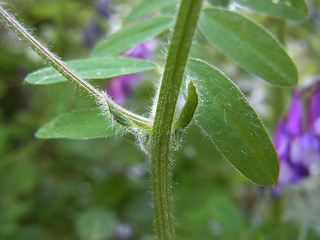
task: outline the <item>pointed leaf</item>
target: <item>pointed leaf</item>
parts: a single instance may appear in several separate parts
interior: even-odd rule
[[[130,21],[134,20],[151,13],[157,10],[159,10],[163,8],[173,4],[177,4],[178,3],[174,0],[163,0],[159,1],[147,0],[143,0],[142,2],[135,7],[133,9],[127,17],[128,20]]]
[[[257,75],[270,83],[277,85],[290,86],[297,84],[298,78],[297,70],[291,59],[283,48],[276,39],[260,26],[248,19],[238,14],[228,10],[211,8],[209,9],[205,9],[200,19],[200,28],[209,41],[242,67],[246,70]]]
[[[279,161],[276,152],[270,139],[261,121],[242,93],[228,78],[215,68],[203,62],[196,60],[190,60],[187,67],[187,72],[192,78],[196,86],[199,96],[199,105],[197,109],[195,118],[198,123],[211,139],[224,156],[228,160],[242,173],[247,177],[259,185],[270,186],[275,184],[278,178],[279,172]]]
[[[93,50],[92,53],[93,56],[104,56],[117,54],[156,36],[169,28],[171,24],[173,19],[169,17],[158,17],[139,22],[122,29],[106,38],[106,39],[98,43]]]
[[[301,20],[307,18],[308,14],[309,14],[307,5],[305,1],[306,0],[249,0],[233,0],[241,5],[266,14],[282,18],[285,18],[289,20]]]
[[[121,130],[121,126],[113,123],[111,119],[102,114],[99,109],[92,109],[90,110],[79,110],[68,113],[63,114],[55,118],[40,128],[36,133],[36,137],[45,139],[56,138],[81,139],[100,138],[116,135]]]
[[[101,58],[91,58],[75,60],[67,61],[66,64],[83,78],[86,79],[103,79],[117,76],[122,75],[130,74],[150,70],[157,68],[157,67],[154,63],[139,59],[131,58],[118,58],[105,57]],[[25,81],[31,84],[49,84],[62,82],[67,81],[61,74],[51,67],[47,67],[36,71],[28,75],[25,79]]]

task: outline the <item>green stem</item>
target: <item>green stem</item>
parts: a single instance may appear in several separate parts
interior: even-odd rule
[[[278,22],[278,35],[277,33],[280,42],[285,46],[286,45],[287,37],[287,21],[284,19],[279,19]]]
[[[269,86],[271,95],[270,100],[271,98],[271,104],[273,108],[272,119],[271,118],[272,124],[272,126],[275,126],[278,119],[284,117],[287,106],[287,99],[288,89],[283,87],[275,86]],[[281,44],[285,47],[287,38],[287,21],[284,19],[276,19],[278,27],[277,34],[277,36]]]
[[[307,239],[308,231],[308,221],[307,219],[302,222],[300,227],[298,240],[305,240]]]
[[[283,197],[278,197],[280,198],[273,199],[272,204],[272,217],[274,221],[281,222],[282,220],[284,200]]]
[[[64,62],[61,60],[54,54],[45,47],[28,32],[19,22],[0,5],[0,9],[1,19],[5,23],[8,28],[17,34],[19,38],[35,51],[38,55],[46,61],[55,69],[60,73],[67,79],[86,93],[96,99],[100,99],[101,93],[98,89],[95,88],[87,82],[79,77],[79,76],[66,66]]]
[[[145,118],[129,111],[120,106],[110,99],[105,92],[99,90],[94,87],[89,83],[83,79],[77,74],[72,70],[66,66],[66,64],[44,46],[29,33],[16,19],[3,8],[0,1],[0,19],[5,23],[7,27],[18,35],[22,41],[26,43],[30,47],[42,58],[52,66],[56,70],[61,74],[68,80],[76,86],[80,88],[84,93],[90,96],[107,109],[108,109],[117,122],[121,117],[137,127],[148,131],[152,128],[153,120]]]
[[[171,183],[172,166],[170,153],[171,151],[171,131],[175,108],[179,94],[185,68],[199,16],[203,0],[182,0],[180,6],[172,37],[169,49],[159,95],[154,123],[151,138],[152,189],[154,205],[154,216],[157,236],[158,240],[174,240],[174,232],[172,210]]]

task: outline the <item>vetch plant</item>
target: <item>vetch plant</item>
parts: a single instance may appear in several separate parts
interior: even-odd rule
[[[304,0],[216,1],[208,1],[214,7],[206,7],[202,0],[160,1],[143,0],[128,16],[128,20],[136,20],[152,12],[171,5],[179,7],[176,17],[160,16],[138,21],[122,29],[99,42],[92,50],[91,57],[64,62],[47,49],[37,40],[0,4],[1,21],[9,29],[16,33],[18,37],[42,57],[51,67],[41,69],[28,75],[25,81],[31,84],[51,84],[68,81],[98,104],[98,108],[90,110],[77,110],[57,117],[40,128],[35,135],[40,138],[56,138],[85,139],[106,137],[128,131],[137,136],[143,148],[150,156],[155,229],[158,240],[170,240],[175,239],[172,205],[171,177],[173,168],[172,160],[173,148],[180,145],[187,126],[194,122],[200,126],[227,160],[244,175],[258,185],[271,186],[276,184],[279,174],[279,160],[271,140],[263,124],[238,87],[218,69],[202,60],[190,58],[189,53],[197,29],[215,46],[244,69],[272,84],[282,86],[294,86],[298,80],[296,67],[280,43],[263,27],[237,12],[224,8],[218,8],[215,4],[226,6],[231,2],[256,11],[291,20],[299,20],[308,16],[307,6]],[[112,100],[105,91],[96,88],[86,80],[104,79],[161,68],[155,63],[139,59],[117,57],[116,55],[153,37],[173,27],[162,78],[154,102],[154,111],[147,116],[141,116],[122,107]],[[176,108],[179,95],[185,98],[185,103],[181,110]]]

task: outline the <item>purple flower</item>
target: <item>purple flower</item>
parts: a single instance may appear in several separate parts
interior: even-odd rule
[[[287,118],[287,124],[286,124],[290,135],[293,136],[298,136],[302,134],[302,111],[301,96],[301,92],[299,91],[295,91],[294,94],[293,99],[290,106]]]
[[[134,47],[128,50],[124,55],[127,56],[140,59],[151,59],[153,55],[153,45],[154,45],[152,40],[149,40]]]
[[[309,130],[318,135],[320,135],[320,83],[319,81],[316,85],[316,88],[314,93],[312,97],[309,99],[308,104],[309,107],[308,112],[308,125],[310,129]]]
[[[122,106],[131,96],[132,89],[138,84],[140,79],[141,79],[142,75],[141,73],[137,73],[133,74],[125,75],[112,78],[107,91],[109,96],[116,102]],[[124,55],[124,56],[136,58],[143,59],[147,60],[152,58],[153,52],[153,47],[154,45],[152,40],[148,41],[140,44],[128,50]]]
[[[111,14],[110,13],[111,0],[100,0],[96,6],[96,13],[99,15],[97,16],[105,17],[103,18],[107,19],[109,18]]]
[[[110,97],[119,104],[123,105],[127,99],[131,97],[132,90],[138,83],[141,78],[142,74],[140,73],[134,73],[136,74],[125,75],[116,77],[110,80],[110,84],[107,91]],[[99,22],[99,18],[110,19],[110,10],[111,0],[100,0],[96,6],[96,15],[91,21],[87,27],[85,31],[84,38],[84,43],[86,47],[91,48],[101,36],[104,33]],[[150,40],[140,44],[130,49],[123,54],[124,56],[129,57],[150,60],[153,54],[153,41]]]
[[[116,77],[112,79],[111,78],[110,84],[107,91],[109,96],[116,102],[121,105],[125,104],[126,100],[130,98],[131,96],[132,90],[136,85],[141,77],[141,73],[137,73],[135,74],[125,75]]]
[[[85,30],[84,35],[84,40],[83,38],[84,43],[87,48],[92,48],[93,46],[100,37],[102,34],[102,29],[100,25],[97,20],[91,20],[91,22],[90,22]]]
[[[299,182],[304,178],[319,172],[320,154],[320,82],[317,86],[310,99],[307,99],[307,116],[304,118],[302,103],[305,99],[302,98],[302,92],[298,91],[295,91],[289,110],[286,121],[280,119],[277,125],[274,140],[274,144],[280,160],[281,167],[279,180],[273,190],[273,196],[279,196],[284,189],[286,185]],[[305,125],[303,120],[306,120]]]
[[[102,35],[104,33],[99,20],[102,18],[103,19],[109,19],[110,15],[111,15],[110,12],[111,0],[100,0],[97,4],[95,8],[95,15],[88,25],[87,26],[84,33],[84,37],[83,41],[85,45],[87,48],[91,48]]]

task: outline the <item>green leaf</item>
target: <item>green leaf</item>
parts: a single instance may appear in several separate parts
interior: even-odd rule
[[[279,161],[276,152],[265,128],[255,112],[239,89],[222,73],[213,67],[201,61],[195,60],[190,60],[187,66],[187,71],[189,75],[193,80],[196,86],[199,96],[199,104],[197,109],[195,118],[198,123],[215,144],[225,158],[231,162],[236,168],[248,178],[259,185],[266,186],[274,185],[277,181],[279,173]]]
[[[159,1],[147,0],[143,0],[142,2],[135,7],[133,9],[127,17],[127,20],[131,21],[134,20],[151,13],[157,10],[159,10],[170,5],[176,4],[178,3],[174,0],[163,0]]]
[[[81,240],[103,240],[108,239],[112,236],[114,228],[117,222],[117,220],[113,213],[103,208],[97,207],[89,209],[80,214],[76,220],[76,228],[79,236]]]
[[[291,86],[296,85],[298,78],[297,70],[293,62],[284,49],[275,38],[260,26],[248,19],[238,14],[228,10],[211,8],[209,9],[205,9],[200,19],[200,28],[209,41],[242,67],[246,70],[262,78],[272,84],[286,86]]]
[[[117,54],[156,36],[169,28],[171,24],[173,19],[169,17],[158,17],[139,22],[122,29],[106,38],[106,39],[98,43],[92,51],[92,55],[97,56],[104,56]]]
[[[177,130],[181,131],[189,125],[193,118],[195,112],[198,105],[198,95],[196,89],[192,80],[191,79],[188,85],[188,94],[185,105],[183,107],[181,111],[179,116],[173,125],[173,130]]]
[[[301,20],[307,18],[309,13],[308,11],[308,7],[305,1],[303,0],[248,0],[232,0],[234,1],[241,5],[266,14],[282,18],[285,18],[291,20]]]
[[[221,194],[211,198],[209,202],[210,207],[207,211],[213,214],[212,219],[216,222],[220,224],[226,231],[228,235],[237,235],[237,236],[246,229],[245,222],[246,219],[241,215],[239,211],[234,204],[230,201],[230,197],[229,196],[225,196]]]
[[[208,0],[209,4],[214,5],[212,6],[216,6],[227,7],[229,5],[230,1],[231,0]]]
[[[182,141],[182,136],[184,132],[186,127],[190,124],[194,117],[195,112],[198,105],[198,95],[196,89],[192,80],[191,79],[188,85],[188,93],[186,101],[179,115],[179,116],[174,123],[172,127],[173,133],[173,145],[175,149],[179,148]]]
[[[157,67],[154,63],[139,59],[131,58],[127,58],[100,57],[96,58],[90,58],[77,60],[73,60],[66,62],[67,66],[71,68],[83,78],[86,79],[102,79],[114,77],[116,76],[129,74],[151,70],[157,68]],[[47,67],[36,71],[28,75],[25,79],[25,81],[31,84],[49,84],[63,82],[68,80],[51,67]]]
[[[45,139],[54,138],[83,139],[100,138],[116,135],[121,130],[120,126],[113,123],[111,119],[102,114],[99,109],[92,109],[90,110],[79,110],[68,113],[63,114],[55,118],[40,128],[36,133],[36,137]]]

